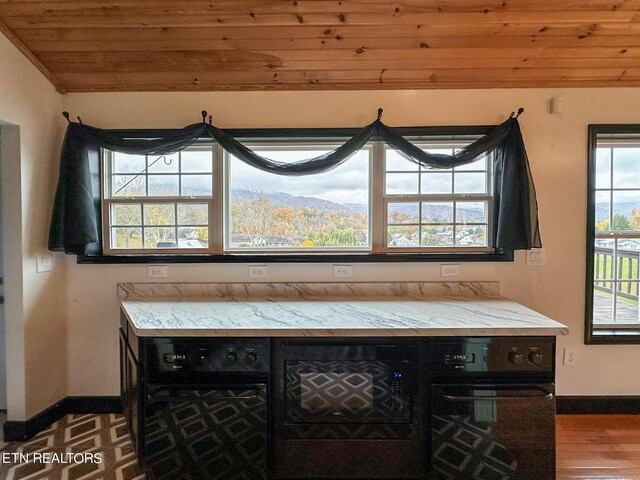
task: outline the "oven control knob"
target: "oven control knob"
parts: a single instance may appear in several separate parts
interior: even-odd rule
[[[516,351],[512,351],[508,353],[508,358],[512,363],[517,365],[522,363],[523,359],[524,361],[524,356],[520,354]]]
[[[248,352],[245,356],[244,360],[245,364],[251,366],[256,364],[258,360],[258,356],[253,352]]]
[[[238,354],[234,351],[229,351],[225,357],[224,361],[227,365],[231,365],[235,363],[238,359]]]
[[[535,351],[530,351],[527,357],[529,361],[535,365],[539,365],[543,363],[544,357],[543,355]]]

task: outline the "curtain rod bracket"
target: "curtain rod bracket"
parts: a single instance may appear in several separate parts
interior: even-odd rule
[[[377,121],[380,121],[383,113],[383,109],[382,108],[378,108],[377,113]]]
[[[206,123],[206,120],[207,112],[208,111],[204,110],[201,112],[202,118],[202,122],[205,123]]]
[[[209,123],[209,125],[212,125],[212,115],[209,115],[208,119]]]
[[[517,115],[515,112],[511,112],[510,118],[514,118],[516,119],[524,112],[524,108],[522,107],[520,107],[517,111]]]
[[[83,123],[80,116],[77,116],[78,123],[81,125],[83,125]]]
[[[65,111],[64,112],[63,110],[62,115],[67,119],[68,123],[71,123],[70,116],[69,112]]]

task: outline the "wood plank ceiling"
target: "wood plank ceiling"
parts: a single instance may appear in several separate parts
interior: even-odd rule
[[[269,0],[265,1],[137,0],[0,0],[0,30],[37,65],[61,92],[113,91],[351,89],[570,87],[640,86],[640,0]]]

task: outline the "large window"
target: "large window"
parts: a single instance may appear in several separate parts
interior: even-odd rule
[[[640,127],[607,125],[590,126],[588,243],[587,316],[587,341],[593,343],[615,341],[633,341],[640,338],[640,321],[638,305],[640,291]]]
[[[392,254],[472,254],[496,258],[503,254],[491,248],[491,158],[484,158],[467,165],[450,169],[430,169],[410,162],[381,142],[372,141],[341,165],[327,172],[303,176],[283,176],[261,171],[233,157],[217,145],[197,144],[171,156],[139,156],[103,151],[103,252],[107,255],[265,255],[335,254],[339,255]],[[244,143],[258,154],[283,163],[319,156],[335,148],[344,138],[244,139]],[[450,154],[478,138],[471,135],[432,135],[412,138],[415,143],[430,152]]]

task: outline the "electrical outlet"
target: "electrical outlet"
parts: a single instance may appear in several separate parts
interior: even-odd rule
[[[148,266],[148,278],[166,278],[167,276],[167,266],[163,265],[154,265],[152,266]]]
[[[563,364],[566,366],[573,366],[577,365],[577,353],[574,349],[569,349],[565,347],[564,352]]]
[[[250,265],[248,268],[248,274],[249,278],[267,278],[268,276],[268,266],[266,265]]]
[[[460,265],[458,264],[445,264],[440,266],[441,276],[444,277],[456,277],[460,275]]]
[[[530,266],[544,266],[546,263],[546,254],[545,249],[539,248],[541,249],[533,249],[526,251],[526,264]]]
[[[336,278],[351,278],[352,276],[352,265],[334,265],[333,268],[333,277]]]

